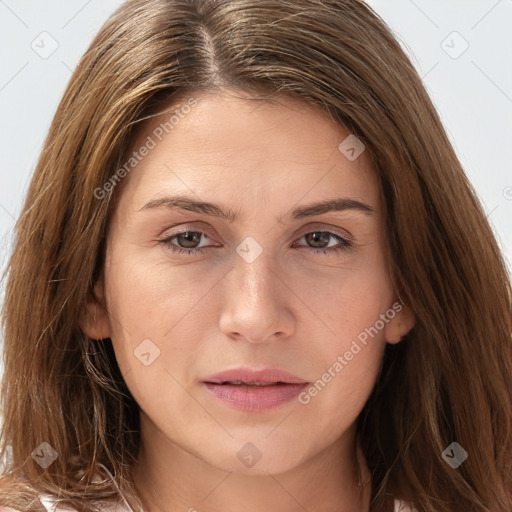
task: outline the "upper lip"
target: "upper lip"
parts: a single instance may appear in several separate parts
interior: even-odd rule
[[[301,384],[306,383],[306,381],[295,375],[280,369],[267,369],[257,370],[247,367],[242,367],[224,371],[210,376],[204,380],[204,382],[221,384],[226,382],[265,383],[281,382],[286,383],[294,383]]]

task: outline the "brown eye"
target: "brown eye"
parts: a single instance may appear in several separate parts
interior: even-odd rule
[[[201,237],[208,239],[208,236],[203,231],[182,231],[184,232],[175,233],[171,236],[159,241],[161,242],[165,247],[174,251],[174,252],[191,254],[204,252],[204,248],[197,246],[201,241]],[[176,243],[172,243],[174,239],[176,239]]]
[[[196,248],[195,244],[199,243],[201,238],[202,233],[198,232],[186,231],[188,232],[181,233],[172,237],[177,239],[179,246],[185,248]]]
[[[352,242],[348,239],[330,231],[313,231],[305,234],[302,238],[304,238],[312,251],[316,253],[321,252],[325,254],[332,252],[343,250],[347,250],[352,246]],[[339,246],[329,247],[329,243],[332,238],[338,240]]]

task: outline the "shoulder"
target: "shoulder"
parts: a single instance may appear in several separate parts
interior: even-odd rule
[[[93,503],[98,512],[132,512],[128,507],[118,502],[105,500],[103,501],[94,501]],[[46,495],[39,497],[41,502],[48,512],[77,512],[75,509],[59,506],[54,498]]]
[[[99,512],[133,512],[130,507],[126,504],[109,500],[93,501]],[[47,494],[42,494],[37,497],[47,512],[78,512],[74,509],[59,505],[56,498]],[[99,481],[107,474],[111,479],[112,477],[106,468],[101,464],[98,465],[104,468],[105,474],[99,469],[95,474],[92,481],[95,482]],[[0,512],[22,512],[13,508],[0,505]]]
[[[394,512],[417,512],[415,508],[413,508],[405,502],[400,500],[395,500],[394,505]]]
[[[128,506],[118,502],[108,501],[95,501],[94,504],[97,508],[98,512],[132,512]],[[54,498],[48,495],[41,495],[39,500],[45,509],[49,512],[77,512],[75,509],[59,506]],[[10,507],[0,506],[0,512],[22,512],[18,510]]]
[[[94,502],[98,507],[98,512],[132,512],[126,506],[119,503],[114,503],[110,501],[106,501],[104,502]],[[41,502],[48,512],[78,512],[74,509],[66,508],[55,505],[53,501],[50,497],[43,496],[39,498]],[[0,506],[0,512],[19,512],[21,511],[8,507]]]

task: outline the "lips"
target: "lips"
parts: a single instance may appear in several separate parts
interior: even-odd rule
[[[308,385],[306,381],[286,371],[275,369],[253,370],[246,367],[230,370],[213,375],[207,378],[203,383],[205,387],[209,392],[229,406],[246,411],[261,411],[277,407],[293,399]]]
[[[256,370],[246,367],[242,367],[236,369],[228,370],[211,376],[205,379],[204,382],[219,384],[229,383],[234,384],[275,384],[279,383],[290,384],[304,384],[307,382],[297,376],[283,370],[277,369],[270,369]]]

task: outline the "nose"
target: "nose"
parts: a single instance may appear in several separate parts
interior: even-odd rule
[[[282,274],[271,260],[271,256],[264,251],[257,259],[249,263],[235,254],[233,269],[225,276],[223,308],[221,309],[220,328],[223,333],[233,339],[247,341],[254,344],[286,339],[293,335],[294,318],[291,308],[293,300],[293,293],[284,281],[278,274]]]

